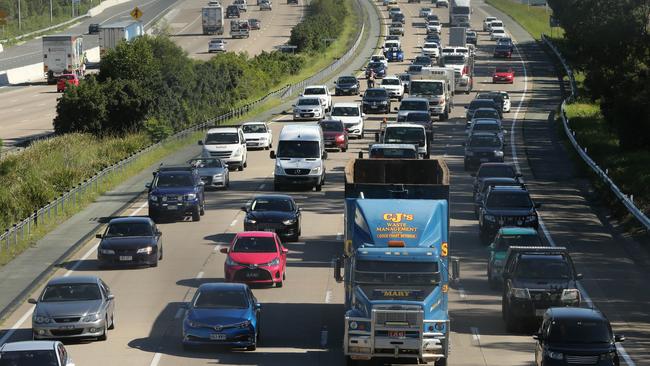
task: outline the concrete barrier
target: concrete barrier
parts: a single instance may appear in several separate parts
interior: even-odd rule
[[[16,68],[3,71],[0,71],[0,85],[13,85],[17,84],[37,82],[41,82],[45,80],[44,75],[43,66],[43,62],[38,63]]]

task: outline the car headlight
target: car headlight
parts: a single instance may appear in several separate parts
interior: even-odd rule
[[[349,323],[349,328],[353,330],[356,330],[358,327],[358,323],[355,321],[353,321]]]
[[[241,264],[231,259],[232,258],[228,256],[226,259],[225,264],[229,266],[237,266],[241,265]]]
[[[97,321],[101,319],[100,315],[97,313],[93,313],[95,314],[90,314],[85,316],[80,320],[83,322],[93,322]]]
[[[219,173],[214,175],[213,174],[213,179],[219,179],[223,178],[224,174],[223,173]]]
[[[271,261],[267,263],[264,264],[264,266],[278,266],[280,263],[280,259],[278,258],[276,258]]]
[[[278,164],[275,166],[275,170],[274,173],[278,175],[284,175],[285,173],[282,167]]]
[[[599,358],[604,361],[613,360],[615,360],[617,357],[618,356],[616,351],[612,351],[604,354],[601,354]]]
[[[146,246],[148,247],[144,247],[137,250],[137,254],[151,254],[153,249],[151,246]]]
[[[159,199],[159,197],[155,195],[149,195],[149,200],[153,202],[157,202]]]
[[[578,289],[564,289],[561,296],[561,301],[567,303],[572,303],[576,302],[580,300],[580,293]]]
[[[502,157],[504,155],[503,151],[499,151],[495,150],[494,153],[494,155],[498,157]]]
[[[487,214],[483,216],[486,221],[490,221],[494,222],[495,221],[495,217],[496,216]]]
[[[288,219],[281,222],[285,225],[291,225],[296,223],[296,220],[294,219]]]
[[[381,101],[382,106],[383,105],[387,105],[388,103],[388,101]]]
[[[563,353],[559,352],[552,351],[546,350],[545,353],[545,355],[549,358],[556,360],[563,360],[564,358],[564,357]]]
[[[256,224],[257,221],[256,220],[252,218],[246,217],[245,219],[245,223],[254,224]]]
[[[522,299],[531,299],[530,294],[528,289],[526,288],[511,288],[510,291],[511,296],[515,298]]]
[[[33,321],[38,324],[45,324],[52,323],[53,321],[51,318],[43,316],[35,316],[34,318],[33,316]]]
[[[312,169],[311,168],[310,174],[320,174],[321,170],[321,167],[316,167]]]
[[[188,319],[187,322],[188,325],[193,328],[198,328],[205,327],[205,325],[199,322],[193,321]]]
[[[114,255],[115,253],[115,251],[111,249],[99,249],[99,253],[101,254],[110,255]]]
[[[240,147],[237,148],[237,149],[233,151],[232,156],[233,157],[238,157],[242,155],[243,153],[243,149]]]
[[[235,327],[240,328],[246,328],[250,326],[251,322],[248,320],[245,321],[237,324],[236,323]]]
[[[196,199],[196,194],[194,193],[189,193],[184,196],[185,200],[192,200]]]

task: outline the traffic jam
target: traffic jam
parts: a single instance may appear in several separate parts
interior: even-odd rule
[[[515,129],[508,129],[516,107],[515,95],[520,62],[516,43],[502,20],[490,15],[478,20],[469,0],[375,0],[382,15],[383,39],[360,73],[335,75],[334,84],[307,85],[280,120],[252,121],[209,129],[195,146],[201,153],[179,164],[161,164],[152,174],[142,206],[131,216],[111,217],[96,238],[96,270],[51,278],[28,303],[34,306],[31,316],[31,339],[0,344],[0,365],[76,365],[74,351],[91,345],[76,340],[107,341],[119,326],[120,300],[103,274],[169,266],[176,259],[165,252],[172,245],[165,230],[172,225],[185,224],[188,234],[215,208],[214,198],[237,193],[233,186],[252,165],[263,165],[272,171],[264,188],[246,199],[232,199],[241,218],[227,242],[215,247],[222,277],[199,283],[181,305],[175,334],[188,359],[197,352],[252,352],[265,345],[265,305],[260,292],[289,290],[302,279],[291,276],[291,261],[297,243],[312,240],[302,232],[323,224],[304,208],[337,188],[335,198],[342,209],[342,232],[335,236],[342,245],[328,265],[329,278],[342,292],[337,320],[341,325],[340,343],[327,345],[343,354],[338,363],[350,365],[399,363],[453,365],[461,347],[453,343],[452,329],[459,315],[451,316],[452,293],[458,291],[463,260],[453,251],[451,205],[454,196],[450,160],[438,152],[445,143],[441,125],[445,123],[462,131],[462,172],[452,172],[471,183],[471,218],[479,235],[473,241],[483,249],[486,263],[481,286],[500,297],[502,325],[508,334],[524,334],[536,344],[526,351],[537,365],[622,365],[617,345],[626,337],[614,333],[607,316],[596,308],[585,306],[578,268],[566,247],[551,245],[540,230],[539,203],[529,192],[522,173],[509,155]],[[237,0],[225,9],[227,19],[246,11],[246,0]],[[225,52],[224,40],[211,40],[209,52]],[[342,180],[334,180],[333,162],[343,174]],[[66,75],[57,88],[76,81]],[[258,5],[272,9],[270,0],[263,0]],[[253,21],[241,26],[247,35]],[[231,33],[239,29],[233,20]]]

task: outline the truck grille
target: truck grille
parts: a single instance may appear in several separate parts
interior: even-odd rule
[[[310,171],[310,169],[285,169],[285,172],[289,175],[308,175]]]
[[[218,151],[216,152],[210,152],[210,156],[212,157],[223,158],[230,158],[232,151]]]
[[[566,355],[566,360],[569,365],[596,365],[598,362],[599,356],[595,355],[584,356],[570,355]]]
[[[410,327],[419,324],[420,317],[418,312],[414,312],[390,311],[377,311],[375,314],[375,320],[376,324],[384,326],[387,323],[408,323]]]

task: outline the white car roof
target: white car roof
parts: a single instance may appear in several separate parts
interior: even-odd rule
[[[285,125],[282,129],[280,133],[279,140],[293,140],[316,141],[320,141],[321,137],[321,133],[320,126],[316,125]]]
[[[425,129],[424,126],[418,124],[404,123],[399,122],[401,123],[393,122],[395,123],[390,123],[386,125],[386,128],[403,127],[408,127],[419,128],[423,130]]]
[[[358,103],[350,102],[338,102],[340,103],[335,103],[333,106],[333,108],[340,107],[359,107],[359,105]]]
[[[242,126],[245,125],[260,125],[258,124],[266,125],[266,123],[264,122],[258,122],[252,121],[254,122],[247,122],[242,124]]]
[[[213,128],[208,130],[207,132],[208,134],[215,133],[236,133],[239,131],[239,127],[216,127],[218,128]]]
[[[310,86],[306,86],[305,89],[318,88],[327,88],[327,86],[325,85],[308,85]]]
[[[25,351],[48,350],[55,350],[55,346],[58,341],[24,341],[18,342],[6,343],[0,347],[0,351],[6,352],[9,351]]]

